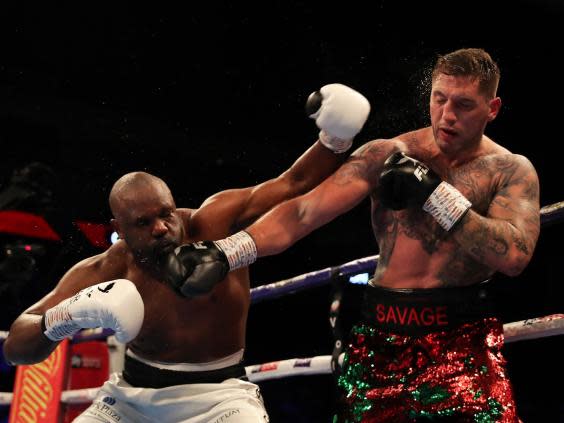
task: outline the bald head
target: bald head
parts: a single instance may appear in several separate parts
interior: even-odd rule
[[[172,197],[170,190],[163,180],[155,176],[145,172],[132,172],[124,175],[115,182],[111,190],[109,197],[109,203],[112,214],[116,219],[122,212],[124,207],[128,207],[136,203],[148,200],[155,196],[168,196]]]
[[[182,218],[176,212],[176,206],[169,188],[163,180],[145,172],[133,172],[124,175],[114,183],[109,196],[109,203],[113,215],[112,224],[114,229],[136,257],[144,263],[152,262],[163,254],[167,254],[183,242],[185,234]]]

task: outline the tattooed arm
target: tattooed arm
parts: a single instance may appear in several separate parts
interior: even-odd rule
[[[522,272],[531,259],[540,231],[539,183],[537,174],[531,163],[523,156],[514,155],[504,156],[494,159],[495,171],[500,173],[498,186],[485,217],[473,211],[467,213],[453,233],[454,238],[464,250],[476,260],[492,269],[503,273],[509,276],[515,276]]]
[[[374,188],[378,180],[384,160],[393,150],[395,143],[391,141],[377,140],[366,144],[353,153],[349,159],[334,174],[313,190],[301,196],[285,202],[274,208],[255,223],[246,229],[256,243],[258,256],[272,255],[281,252],[311,232],[351,209],[363,200]]]

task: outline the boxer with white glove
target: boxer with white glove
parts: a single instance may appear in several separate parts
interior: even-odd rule
[[[142,325],[144,316],[144,303],[136,287],[131,281],[124,279],[117,279],[88,287],[46,311],[41,321],[42,330],[46,337],[53,341],[59,341],[74,334],[84,328],[96,328],[100,327],[113,329],[118,342],[127,343],[136,337]]]
[[[342,84],[333,83],[324,86],[319,90],[311,94],[306,103],[306,112],[309,117],[315,120],[316,124],[320,130],[319,139],[322,144],[336,153],[342,153],[348,150],[352,145],[354,137],[359,133],[367,119],[370,111],[370,103],[362,94]]]
[[[216,284],[223,280],[229,271],[247,266],[257,260],[257,252],[255,243],[249,234],[243,230],[231,236],[215,242],[207,241],[184,245],[177,248],[168,258],[167,268],[168,274],[167,280],[179,294],[188,297],[200,295],[210,292]],[[306,112],[309,117],[315,120],[316,124],[320,129],[319,140],[326,147],[336,153],[341,153],[346,151],[351,147],[354,137],[359,133],[367,119],[370,111],[370,103],[362,94],[342,84],[328,84],[310,95],[306,103]]]

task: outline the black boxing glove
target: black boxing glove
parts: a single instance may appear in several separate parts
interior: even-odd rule
[[[166,279],[179,294],[186,297],[192,297],[201,295],[211,292],[215,285],[225,279],[229,271],[248,265],[256,260],[256,248],[253,240],[246,232],[242,231],[230,237],[217,241],[203,241],[182,245],[166,258],[165,270],[166,274]]]
[[[421,162],[406,155],[402,152],[396,152],[385,161],[383,170],[380,176],[380,201],[383,207],[395,210],[399,210],[407,208],[421,207],[428,213],[448,232],[465,214],[471,208],[471,203],[454,187],[446,182],[442,181],[438,175]]]

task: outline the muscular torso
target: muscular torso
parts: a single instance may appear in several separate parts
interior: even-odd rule
[[[479,263],[461,249],[448,233],[444,231],[432,217],[422,210],[406,210],[394,211],[385,209],[380,206],[377,189],[371,195],[372,217],[372,229],[381,250],[373,284],[396,288],[426,288],[450,286],[465,286],[485,280],[495,272]],[[407,154],[425,163],[446,181],[457,188],[472,204],[472,210],[485,216],[495,193],[504,179],[504,172],[511,169],[511,154],[503,148],[493,143],[490,151],[460,166],[450,167],[443,162],[440,155],[435,155],[431,143],[426,141],[430,131],[418,131],[407,135],[400,145]]]
[[[159,269],[157,257],[177,245],[204,240],[218,240],[233,234],[246,227],[280,203],[307,192],[320,183],[346,160],[346,155],[335,154],[317,141],[286,170],[276,177],[251,187],[227,189],[208,197],[197,210],[177,209],[169,189],[163,181],[151,175],[138,172],[126,175],[115,183],[110,194],[110,201],[116,229],[123,238],[101,254],[85,259],[70,268],[52,291],[23,313],[14,324],[20,333],[40,332],[38,316],[87,287],[103,282],[124,278],[132,280],[143,298],[145,312],[143,325],[138,335],[128,346],[143,358],[167,362],[182,362],[203,363],[223,358],[244,348],[246,320],[250,303],[250,287],[248,269],[244,268],[232,272],[208,294],[191,299],[180,296],[164,282],[164,269]],[[25,341],[36,339],[36,344],[12,354],[30,362],[36,360],[55,346],[44,337],[19,337]]]
[[[49,308],[82,289],[97,283],[118,279],[128,279],[135,284],[144,302],[144,319],[139,335],[127,346],[139,355],[147,359],[175,363],[183,362],[198,363],[213,361],[230,355],[245,347],[245,329],[250,299],[250,286],[248,268],[243,268],[232,272],[208,294],[193,298],[186,298],[179,295],[163,279],[163,272],[155,264],[143,259],[136,258],[125,241],[120,240],[103,253],[84,260],[76,265],[66,274],[53,292],[27,311],[32,314],[42,314]],[[214,240],[222,238],[235,231],[231,226],[240,212],[228,203],[224,210],[217,206],[201,208],[197,210],[179,209],[175,210],[183,228],[181,244],[208,239]]]
[[[249,281],[247,269],[234,271],[209,294],[197,298],[189,299],[180,297],[170,287],[133,266],[128,270],[127,277],[136,284],[145,304],[145,318],[141,331],[129,348],[145,358],[169,362],[206,362],[229,355],[244,347],[246,318],[249,305]]]
[[[225,280],[218,284],[210,294],[188,299],[180,296],[156,276],[150,274],[130,258],[128,262],[126,278],[132,281],[136,284],[145,304],[145,316],[141,332],[129,346],[136,354],[149,359],[170,362],[206,362],[218,359],[234,353],[244,348],[246,323],[250,299],[250,286],[248,268],[240,269],[229,273]],[[196,219],[183,209],[179,209],[188,232],[184,243],[207,239],[217,239],[228,235],[228,230],[202,210]]]

